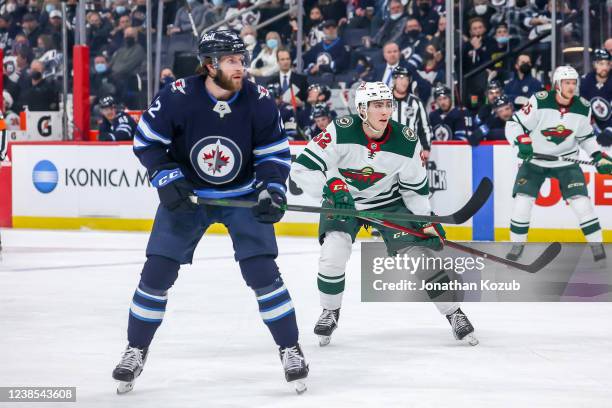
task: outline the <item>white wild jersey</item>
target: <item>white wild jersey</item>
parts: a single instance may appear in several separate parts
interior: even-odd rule
[[[420,158],[421,147],[417,136],[413,130],[391,120],[382,137],[378,140],[370,139],[366,136],[362,128],[362,121],[357,114],[335,119],[326,129],[310,141],[303,152],[292,165],[291,176],[293,181],[310,195],[320,200],[326,180],[337,177],[345,181],[358,209],[373,209],[403,202],[407,208],[416,214],[429,215],[431,210],[428,198],[429,188],[426,170]]]
[[[559,106],[555,98],[555,92],[542,91],[533,95],[525,106],[515,113],[506,124],[506,137],[512,146],[521,134],[528,134],[532,140],[533,152],[538,153],[559,156],[578,158],[578,144],[589,156],[600,149],[594,137],[591,121],[590,104],[583,98],[575,96],[569,106],[565,107]],[[562,161],[546,161],[534,159],[530,162],[542,167],[559,167],[571,165],[573,163]]]

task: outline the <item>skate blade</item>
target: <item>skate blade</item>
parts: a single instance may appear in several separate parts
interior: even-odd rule
[[[135,382],[133,381],[129,382],[123,381],[118,381],[117,394],[120,395],[125,394],[131,391],[132,391]]]
[[[331,339],[331,336],[327,336],[319,335],[319,345],[322,347],[326,346],[330,343]]]
[[[300,380],[295,380],[289,383],[293,385],[297,394],[300,395],[307,391],[307,387],[305,381],[302,379],[298,379]]]
[[[479,340],[472,334],[468,334],[461,340],[467,343],[471,346],[475,346],[479,344]]]

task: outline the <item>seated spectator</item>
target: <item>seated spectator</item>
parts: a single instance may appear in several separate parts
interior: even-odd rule
[[[432,36],[438,29],[438,24],[440,16],[436,10],[432,6],[431,0],[417,0],[416,4],[417,8],[416,13],[413,14],[413,17],[419,21],[422,33],[427,36]]]
[[[307,50],[313,47],[317,44],[323,41],[324,35],[321,25],[323,22],[323,15],[320,8],[315,4],[311,9],[309,13],[309,18],[304,21],[303,28],[305,34],[306,32],[306,48]],[[292,26],[297,33],[298,27],[297,20],[292,20]]]
[[[119,48],[124,45],[124,30],[131,26],[131,20],[129,15],[126,14],[119,17],[118,22],[115,28],[111,31],[109,41],[108,50],[110,56]]]
[[[160,90],[166,86],[168,86],[175,82],[176,78],[172,70],[171,69],[166,67],[161,70],[160,75]]]
[[[224,19],[232,19],[227,23],[229,28],[239,32],[244,26],[257,26],[261,18],[261,13],[257,9],[249,11],[237,16],[240,11],[253,5],[250,0],[237,0],[239,1],[227,9]]]
[[[474,118],[474,124],[476,127],[486,122],[490,116],[494,115],[494,103],[503,93],[502,85],[499,81],[493,80],[488,83],[486,94],[486,103],[479,109],[478,113]]]
[[[444,85],[438,85],[434,90],[434,97],[438,108],[429,114],[430,123],[433,129],[433,136],[434,140],[446,141],[451,140],[467,140],[467,132],[464,114],[460,109],[452,106],[451,94],[451,90]]]
[[[492,41],[486,34],[486,29],[484,19],[480,17],[474,17],[469,22],[469,41],[464,44],[462,52],[463,54],[463,70],[464,74],[473,70],[489,60]],[[476,112],[482,102],[481,98],[485,92],[488,73],[486,70],[466,80],[464,88],[466,90],[464,100],[464,106],[474,112]]]
[[[385,44],[382,50],[384,62],[383,64],[376,64],[370,79],[372,81],[383,81],[387,86],[391,86],[392,82],[392,74],[394,69],[398,66],[403,66],[407,68],[407,63],[401,59],[401,55],[399,47],[397,43],[391,42]]]
[[[541,82],[534,78],[531,74],[532,69],[531,56],[524,54],[522,54],[517,57],[515,65],[515,73],[511,80],[507,82],[504,88],[504,92],[510,99],[517,109],[524,105],[533,94],[543,89]]]
[[[249,51],[249,55],[251,62],[261,51],[261,45],[257,41],[257,34],[255,28],[251,26],[246,26],[241,29],[240,35],[244,42],[248,51]]]
[[[128,141],[133,139],[137,125],[133,118],[124,112],[117,109],[117,104],[112,96],[105,96],[100,101],[100,111],[103,117],[99,130],[98,140],[103,141]]]
[[[92,106],[97,103],[100,97],[109,95],[116,96],[117,94],[117,88],[112,79],[108,61],[105,55],[101,54],[94,58],[94,71],[91,77],[90,98],[90,103]]]
[[[424,52],[425,47],[428,43],[426,36],[422,32],[421,24],[417,18],[413,17],[409,17],[406,22],[405,28],[398,40],[400,49],[404,59],[407,61],[413,55],[418,58],[419,63],[422,62],[421,56]]]
[[[10,49],[13,40],[14,34],[10,29],[10,21],[11,19],[9,15],[4,14],[0,14],[0,49]]]
[[[138,31],[133,27],[128,27],[124,32],[124,45],[117,50],[110,61],[110,68],[114,77],[120,80],[123,80],[125,76],[132,75],[138,72],[146,56],[145,51],[141,45],[137,41]]]
[[[102,18],[98,12],[92,11],[87,14],[87,20],[88,24],[87,33],[87,45],[89,46],[91,54],[96,55],[103,51],[108,46],[110,34],[113,28],[111,24],[108,20]]]
[[[22,22],[22,30],[26,37],[31,48],[35,48],[37,44],[36,42],[39,35],[43,33],[42,29],[39,27],[39,23],[37,18],[33,13],[28,13],[24,15]]]
[[[512,103],[506,95],[502,95],[493,102],[494,113],[491,115],[476,128],[470,137],[470,144],[476,146],[482,141],[506,140],[505,133],[505,127],[506,123],[512,116],[514,112]]]
[[[372,44],[380,46],[390,42],[397,42],[405,27],[408,17],[400,0],[390,0],[388,4],[389,15],[388,19],[383,20],[383,23],[372,39]]]
[[[342,0],[318,0],[317,4],[326,20],[333,20],[339,23],[339,25],[342,25],[346,19],[346,2]]]
[[[285,103],[295,104],[296,107],[301,107],[306,99],[307,87],[308,87],[307,78],[303,75],[297,73],[292,70],[292,65],[290,53],[287,49],[278,49],[276,54],[279,71],[278,75],[273,76],[269,79],[268,84],[277,83],[279,84],[282,98]]]
[[[303,55],[305,70],[311,75],[318,75],[326,72],[337,73],[345,71],[349,67],[350,57],[348,46],[346,46],[342,38],[338,38],[338,31],[336,22],[332,20],[327,20],[322,25],[324,33],[324,40],[313,47]]]
[[[271,31],[266,34],[266,41],[260,52],[252,61],[249,70],[250,74],[256,77],[266,77],[274,75],[279,71],[276,54],[277,49],[281,46],[281,40],[279,34],[273,31]]]
[[[489,54],[491,59],[497,58],[507,52],[517,44],[515,40],[511,40],[509,33],[508,25],[505,23],[500,23],[495,28],[494,37],[490,47]],[[491,68],[494,72],[495,78],[502,81],[504,79],[510,74],[512,61],[510,56],[506,56],[505,58],[498,62]]]
[[[46,25],[48,33],[51,35],[54,45],[55,49],[61,49],[62,45],[62,13],[58,10],[54,10],[49,13],[49,20],[47,25]],[[74,42],[74,37],[72,28],[68,28],[68,44],[70,50]]]
[[[36,57],[44,64],[45,68],[43,74],[44,78],[51,77],[55,79],[62,74],[63,54],[55,47],[51,36],[47,34],[43,34],[38,39],[38,48]]]
[[[369,29],[372,25],[375,12],[375,0],[357,0],[356,3],[353,16],[348,20],[347,28],[362,29]]]
[[[333,120],[330,108],[326,103],[318,103],[313,106],[312,112],[310,116],[310,122],[309,126],[305,130],[305,135],[308,141],[323,131],[331,122]]]
[[[305,138],[302,137],[297,125],[297,109],[284,101],[283,100],[283,92],[279,83],[272,83],[267,86],[270,96],[275,102],[279,110],[282,122],[288,137],[292,140],[302,140]]]
[[[31,82],[31,86],[21,91],[20,95],[19,106],[23,109],[26,105],[30,111],[55,111],[59,109],[59,93],[57,88],[51,80],[43,78],[44,65],[39,60],[33,60],[30,66],[30,73],[29,78]]]
[[[180,33],[185,33],[192,34],[193,32],[189,16],[187,5],[183,5],[178,10],[175,17],[174,23],[172,27],[168,26],[167,33],[168,35],[172,35]],[[206,19],[206,14],[210,11],[208,4],[206,6],[200,2],[193,0],[186,0],[191,8],[191,13],[198,32],[200,34],[207,24]]]
[[[467,10],[465,17],[467,21],[468,21],[474,18],[481,18],[485,28],[486,33],[490,28],[489,23],[490,25],[491,18],[496,12],[495,8],[491,7],[489,0],[473,0],[473,6]]]

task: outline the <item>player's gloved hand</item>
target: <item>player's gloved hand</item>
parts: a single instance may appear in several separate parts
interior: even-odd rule
[[[350,209],[355,210],[355,205],[354,200],[349,191],[348,186],[344,181],[337,177],[333,177],[327,181],[323,188],[323,196],[335,209]],[[347,221],[350,217],[337,215],[331,218],[341,221]]]
[[[190,201],[190,196],[194,195],[193,186],[185,178],[177,163],[169,163],[153,169],[150,173],[150,182],[157,189],[161,204],[169,210],[174,210],[178,209],[186,211],[193,210],[198,206]]]
[[[608,174],[606,175],[612,174],[612,159],[604,152],[596,152],[592,154],[593,161],[594,160],[597,171],[601,174]]]
[[[532,140],[529,135],[525,134],[519,136],[515,142],[515,145],[517,145],[519,150],[518,157],[523,160],[528,161],[533,158],[533,153]]]
[[[268,183],[267,185],[259,187],[259,192],[257,204],[252,207],[252,213],[258,222],[268,224],[279,222],[283,216],[285,212],[283,208],[287,203],[285,187],[281,184],[277,183]]]
[[[421,244],[426,246],[434,250],[441,250],[444,246],[444,241],[446,238],[446,233],[444,229],[440,223],[425,223],[421,225],[421,232],[432,237],[430,238],[423,238]]]

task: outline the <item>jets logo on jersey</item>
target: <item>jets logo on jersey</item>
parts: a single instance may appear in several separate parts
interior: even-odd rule
[[[264,87],[260,85],[259,84],[257,90],[258,88],[259,98],[257,99],[261,99],[264,97],[270,96],[269,95],[269,91]]]
[[[434,133],[435,140],[443,141],[447,141],[451,139],[452,137],[452,131],[448,125],[439,125],[434,128],[433,134]]]
[[[317,59],[316,60],[318,65],[330,65],[332,61],[331,55],[330,54],[326,52],[322,52],[317,55]]]
[[[541,131],[542,135],[549,141],[554,143],[558,145],[564,142],[568,136],[574,132],[570,129],[566,129],[564,125],[558,125],[558,126],[545,129]]]
[[[386,175],[385,173],[377,172],[371,167],[365,167],[361,170],[355,169],[338,169],[341,174],[345,179],[348,184],[356,188],[361,191],[368,188],[372,186],[382,179]]]
[[[591,105],[592,111],[596,119],[600,121],[606,121],[610,118],[612,110],[609,102],[605,99],[599,96],[597,96],[590,101]]]
[[[238,174],[240,170],[242,162],[242,154],[236,143],[229,139],[221,136],[208,136],[195,144],[190,153],[190,159],[193,167],[199,176],[205,181],[212,184],[224,184],[232,181]]]
[[[185,80],[181,78],[172,83],[171,87],[171,91],[175,93],[175,92],[179,92],[185,95],[186,94],[185,90],[186,84],[185,85]]]

